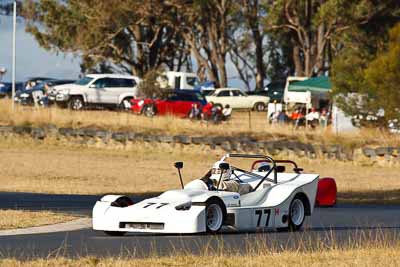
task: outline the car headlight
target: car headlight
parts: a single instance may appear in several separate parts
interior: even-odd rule
[[[179,205],[174,208],[177,210],[188,210],[190,209],[192,204],[190,200],[189,202],[184,203]]]
[[[61,94],[65,95],[69,94],[69,90],[68,89],[65,89],[58,91],[57,94]]]
[[[144,100],[140,100],[138,103],[139,106],[142,106],[144,104]]]

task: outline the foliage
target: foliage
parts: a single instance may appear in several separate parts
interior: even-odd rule
[[[400,22],[389,33],[390,38],[388,46],[389,48],[379,52],[376,58],[369,64],[364,73],[367,92],[372,99],[370,102],[370,106],[374,109],[384,108],[385,112],[385,118],[389,120],[396,119],[400,119],[400,59]]]
[[[400,65],[398,60],[400,57],[400,22],[389,32],[380,30],[379,34],[371,35],[370,28],[366,31],[359,30],[352,33],[352,40],[347,42],[347,47],[334,62],[332,79],[334,87],[333,95],[335,95],[338,102],[338,106],[344,110],[348,115],[369,114],[375,116],[382,107],[384,110],[384,118],[381,120],[382,126],[386,126],[387,120],[400,119],[399,109],[400,97],[400,91],[397,89],[400,84]]]
[[[139,95],[149,98],[162,98],[165,94],[167,90],[165,90],[170,88],[162,86],[161,85],[162,81],[160,80],[163,75],[162,76],[162,71],[158,70],[159,69],[154,69],[149,71],[145,74],[144,78],[138,86]]]
[[[167,66],[172,69],[181,69],[188,61],[188,54],[183,41],[181,37],[174,28],[168,26],[164,19],[174,15],[176,11],[165,6],[162,1],[141,1],[101,0],[97,1],[89,0],[71,0],[67,1],[49,0],[38,1],[28,0],[24,8],[26,18],[30,19],[26,30],[32,33],[41,46],[47,49],[65,52],[73,52],[79,54],[84,60],[84,66],[89,68],[96,64],[109,60],[117,70],[141,76],[149,70],[163,66]]]
[[[365,24],[379,14],[383,13],[387,13],[391,6],[396,1],[386,1],[380,2],[369,0],[357,0],[353,1],[339,0],[303,0],[299,1],[289,0],[272,0],[267,2],[269,3],[267,12],[269,15],[265,20],[267,30],[276,34],[286,36],[285,41],[289,40],[291,44],[291,55],[293,58],[296,76],[309,76],[320,75],[329,69],[333,51],[331,42],[336,38],[345,32],[350,30],[352,26],[357,25]]]

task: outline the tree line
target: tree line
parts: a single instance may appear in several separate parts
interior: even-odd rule
[[[224,87],[228,85],[227,63],[232,63],[247,88],[252,90],[250,80],[256,80],[255,89],[264,89],[266,80],[283,80],[289,75],[310,77],[329,74],[333,80],[335,94],[354,92],[373,93],[383,84],[377,80],[381,75],[375,74],[373,69],[384,69],[377,66],[390,59],[389,50],[397,45],[395,25],[400,21],[400,2],[396,0],[236,0],[100,0],[29,0],[24,2],[23,14],[29,21],[27,29],[44,48],[55,51],[76,53],[82,57],[81,70],[99,71],[112,70],[142,76],[154,69],[163,68],[179,71],[196,70],[200,78],[216,81],[217,86]]]

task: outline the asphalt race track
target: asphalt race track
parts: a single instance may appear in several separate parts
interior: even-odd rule
[[[258,232],[245,233],[229,232],[217,235],[155,235],[131,234],[121,237],[109,237],[102,233],[87,229],[77,231],[42,234],[0,237],[0,252],[2,257],[15,257],[23,259],[34,257],[46,257],[52,255],[59,255],[71,257],[91,255],[96,256],[127,256],[131,255],[142,257],[155,254],[166,255],[182,252],[201,254],[208,250],[245,252],[255,247],[272,247],[278,250],[293,248],[306,249],[324,247],[332,245],[344,246],[377,238],[384,238],[389,242],[394,242],[400,238],[400,206],[348,205],[339,205],[333,208],[317,208],[311,220],[306,221],[304,230],[296,233]],[[30,210],[37,210],[44,209],[89,215],[94,203],[100,196],[70,195],[54,195],[23,193],[0,193],[0,208],[22,208]]]

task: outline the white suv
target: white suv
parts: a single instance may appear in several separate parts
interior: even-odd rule
[[[130,109],[130,100],[137,96],[137,84],[141,81],[138,77],[126,75],[108,74],[90,74],[79,80],[73,84],[67,84],[54,87],[49,93],[49,100],[54,101],[62,106],[67,106],[74,110],[79,110],[87,106],[119,107],[125,109]]]
[[[214,91],[211,95],[206,96],[206,100],[209,102],[213,102],[215,105],[223,107],[228,104],[229,104],[231,108],[236,109],[253,109],[257,111],[264,111],[268,105],[270,98],[265,96],[252,95],[248,95],[239,89],[235,88],[219,88]]]

